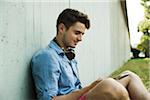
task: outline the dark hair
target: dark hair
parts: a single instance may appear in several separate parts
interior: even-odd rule
[[[83,13],[78,11],[78,10],[68,8],[64,10],[63,10],[58,17],[57,22],[57,26],[56,24],[57,30],[58,32],[58,26],[61,22],[62,23],[67,27],[65,28],[69,29],[69,27],[73,25],[75,23],[79,21],[80,22],[84,24],[87,29],[91,28],[90,27],[90,22],[87,15]]]

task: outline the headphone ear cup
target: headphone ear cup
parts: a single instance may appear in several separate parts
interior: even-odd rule
[[[75,58],[75,53],[73,49],[70,49],[66,51],[65,54],[69,60],[71,60]]]
[[[75,58],[75,51],[73,49],[69,47],[67,50],[66,52],[65,50],[65,54],[69,60],[71,60]],[[55,43],[61,47],[58,43],[56,39],[56,36],[53,40]]]

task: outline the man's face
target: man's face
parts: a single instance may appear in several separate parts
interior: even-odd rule
[[[62,41],[63,41],[65,47],[70,47],[75,48],[79,41],[80,42],[82,39],[82,35],[83,37],[86,28],[84,24],[79,22],[76,22],[75,24],[68,28],[70,29],[64,31],[66,32],[63,33],[63,37]]]

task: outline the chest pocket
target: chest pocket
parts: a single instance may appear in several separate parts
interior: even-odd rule
[[[70,87],[70,86],[74,86],[77,80],[76,72],[77,72],[75,68],[76,65],[71,63],[71,62],[66,61],[68,60],[63,59],[63,61],[61,63],[61,71],[60,80],[59,81],[61,82],[59,82],[61,86]]]

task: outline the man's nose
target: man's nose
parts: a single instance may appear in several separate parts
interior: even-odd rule
[[[79,35],[78,36],[78,41],[82,41],[82,34],[81,34]]]

